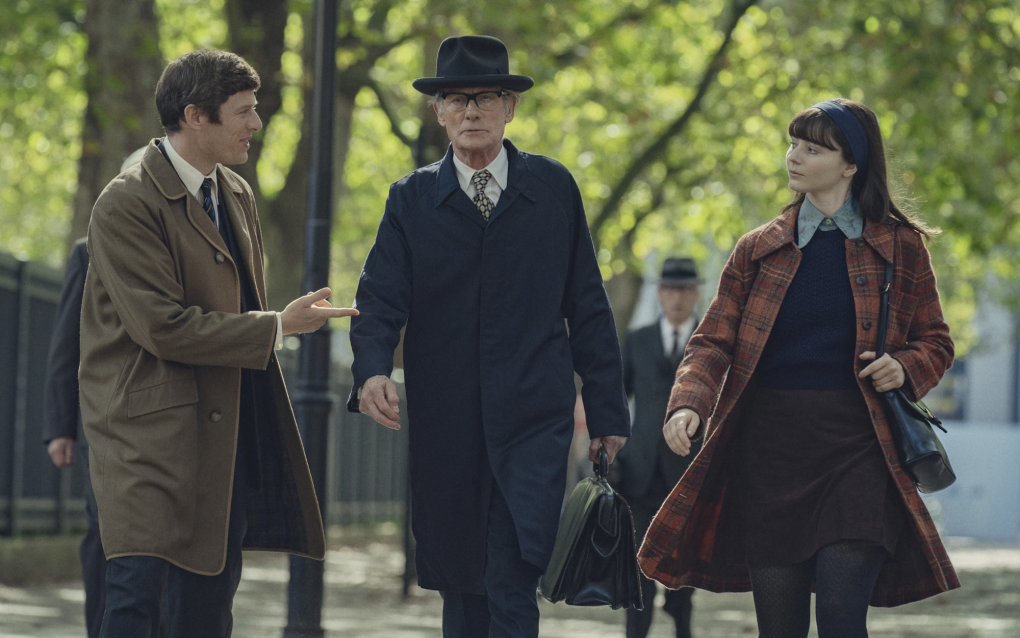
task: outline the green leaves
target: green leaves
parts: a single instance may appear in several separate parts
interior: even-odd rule
[[[989,287],[1004,298],[1020,298],[1020,273],[1013,257],[1020,248],[1020,9],[1012,0],[875,0],[750,4],[743,0],[655,1],[573,0],[539,3],[529,0],[483,3],[460,0],[353,0],[341,4],[338,90],[351,127],[338,133],[338,157],[346,159],[338,189],[334,285],[339,299],[352,298],[360,266],[372,243],[389,184],[414,168],[418,135],[424,132],[429,162],[446,146],[444,134],[409,81],[433,73],[438,42],[450,35],[490,32],[509,44],[512,70],[537,79],[506,132],[520,148],[560,159],[578,179],[606,278],[643,271],[648,257],[687,252],[710,266],[718,263],[740,235],[775,216],[790,196],[785,166],[786,126],[794,114],[818,101],[839,95],[862,100],[879,113],[894,187],[931,223],[946,231],[931,247],[949,317],[965,351],[965,331],[978,290]],[[59,260],[75,179],[87,44],[80,30],[84,3],[65,0],[0,5],[0,248],[22,256]],[[257,180],[269,202],[286,188],[302,135],[309,0],[290,0],[280,74],[282,106],[266,124]],[[229,33],[226,0],[207,2],[158,0],[161,48],[168,59],[200,46],[225,47],[242,35]],[[300,268],[297,256],[271,255],[272,268]]]

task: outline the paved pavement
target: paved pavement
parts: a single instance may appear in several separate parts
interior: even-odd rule
[[[970,544],[958,539],[948,539],[949,552],[963,582],[963,589],[895,609],[872,609],[869,625],[871,638],[1020,638],[1020,545],[999,546]],[[415,589],[406,601],[399,596],[403,557],[397,544],[391,542],[364,542],[329,552],[325,574],[327,587],[323,623],[328,638],[441,638],[441,600],[435,592]],[[17,588],[0,586],[0,638],[83,638],[81,616],[83,596],[79,583]],[[283,555],[246,554],[242,582],[234,605],[236,638],[280,637],[286,616],[287,559]],[[699,591],[695,595],[694,635],[698,638],[740,637],[757,635],[750,594],[714,594]],[[622,637],[623,612],[602,608],[581,608],[542,603],[542,638]],[[651,638],[673,637],[667,616],[658,613],[653,625]]]

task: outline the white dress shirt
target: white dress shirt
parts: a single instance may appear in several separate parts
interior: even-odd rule
[[[673,335],[674,331],[678,332],[677,338],[678,342],[677,353],[682,360],[683,354],[683,349],[679,346],[685,344],[689,339],[695,327],[695,319],[693,315],[685,321],[681,323],[678,327],[674,327],[664,315],[660,320],[660,328],[664,350],[664,355],[668,358],[672,352],[674,339]]]
[[[199,202],[203,203],[203,198],[201,190],[204,180],[208,178],[212,180],[212,197],[214,212],[214,222],[217,228],[220,228],[217,170],[215,166],[209,175],[203,175],[200,171],[185,160],[175,151],[168,136],[164,140],[163,145],[172,164],[186,188]]]
[[[214,222],[218,230],[220,227],[218,185],[216,166],[209,175],[204,175],[196,168],[181,157],[173,147],[168,136],[163,139],[163,146],[170,161],[187,190],[201,203],[203,198],[200,193],[203,182],[207,178],[212,179],[212,196],[215,220]],[[283,348],[282,316],[280,312],[276,312],[277,326],[274,347],[275,351]]]
[[[492,162],[482,170],[488,170],[492,176],[486,185],[484,191],[492,202],[494,207],[498,202],[500,195],[507,185],[509,164],[507,151],[505,147],[501,147],[500,152]],[[476,188],[472,183],[472,178],[477,171],[463,162],[454,153],[453,160],[459,184],[469,199],[473,200],[476,194]]]

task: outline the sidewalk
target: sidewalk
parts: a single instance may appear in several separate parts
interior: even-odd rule
[[[892,609],[873,609],[868,620],[871,638],[1017,638],[1020,634],[1020,545],[975,545],[948,538],[949,553],[961,577],[963,588],[925,601]],[[329,638],[441,638],[441,601],[437,593],[415,588],[406,602],[399,597],[403,559],[399,546],[389,543],[370,542],[331,551],[326,560],[326,596],[323,625]],[[18,588],[0,586],[0,638],[82,638],[84,634],[81,612],[83,594],[78,582],[59,585]],[[235,602],[235,638],[279,638],[286,620],[287,558],[282,555],[246,553],[243,577]],[[753,607],[749,594],[714,594],[699,591],[695,595],[694,633],[697,638],[719,638],[757,635]],[[622,637],[623,612],[602,608],[580,608],[542,603],[542,638]],[[658,613],[650,635],[655,638],[673,637],[668,616]]]

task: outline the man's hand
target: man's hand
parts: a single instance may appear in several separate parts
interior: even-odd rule
[[[282,311],[281,318],[284,335],[313,332],[322,327],[328,319],[355,316],[359,314],[358,310],[347,308],[333,308],[327,300],[332,291],[327,287],[308,294],[293,301]]]
[[[49,455],[57,468],[63,468],[69,466],[73,463],[73,459],[74,439],[67,437],[58,437],[51,440],[47,449]]]
[[[395,384],[386,376],[380,374],[370,378],[363,384],[359,404],[359,411],[370,416],[379,423],[389,428],[396,430],[400,430],[399,415],[399,400]]]
[[[668,445],[673,452],[681,456],[687,456],[691,450],[691,438],[697,431],[700,424],[700,417],[692,410],[685,408],[676,412],[666,423],[663,428],[664,437]]]
[[[597,464],[598,458],[597,453],[600,445],[604,445],[607,455],[609,464],[613,463],[616,455],[626,442],[626,437],[620,436],[606,436],[591,439],[589,447],[589,461]]]
[[[905,382],[905,375],[902,365],[887,353],[875,361],[876,351],[865,351],[858,357],[862,360],[873,362],[866,366],[859,374],[860,379],[871,376],[873,385],[878,392],[886,392],[901,387]]]

